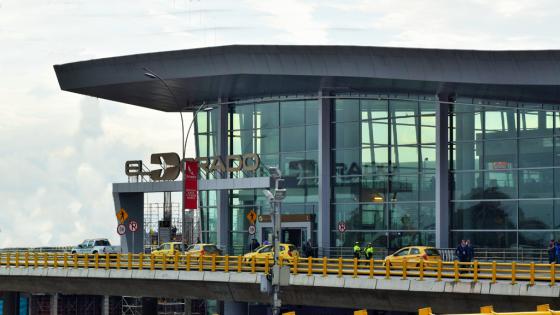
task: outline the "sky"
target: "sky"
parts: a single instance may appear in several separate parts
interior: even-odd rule
[[[233,0],[0,0],[0,247],[57,246],[78,244],[84,238],[105,237],[118,243],[111,183],[127,181],[123,166],[126,160],[142,159],[147,161],[152,152],[180,152],[180,121],[177,113],[165,113],[60,91],[53,68],[54,64],[131,54],[234,44],[354,45],[496,50],[511,49],[560,49],[560,7],[555,0],[320,0]],[[192,142],[187,151],[194,153]]]

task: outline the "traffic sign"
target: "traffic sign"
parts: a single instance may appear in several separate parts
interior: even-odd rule
[[[131,220],[128,225],[130,231],[132,232],[136,232],[138,229],[138,224],[135,220]]]
[[[126,220],[128,218],[128,214],[127,213],[124,209],[125,208],[121,208],[119,212],[116,215],[118,220],[120,224],[123,224]]]
[[[256,229],[255,225],[250,225],[248,229],[248,231],[250,235],[254,235],[256,233]]]
[[[252,208],[249,213],[248,213],[246,217],[252,225],[254,224],[257,218],[257,214],[256,213]]]
[[[124,235],[126,231],[126,228],[124,224],[119,224],[117,227],[117,233],[120,235]]]
[[[344,233],[346,230],[347,229],[346,224],[344,221],[340,221],[337,225],[337,228],[340,233]]]

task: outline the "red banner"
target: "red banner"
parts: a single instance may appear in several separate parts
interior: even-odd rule
[[[199,166],[197,161],[186,161],[185,164],[183,202],[183,209],[196,209],[198,206],[197,198],[198,194],[198,185],[197,183]]]

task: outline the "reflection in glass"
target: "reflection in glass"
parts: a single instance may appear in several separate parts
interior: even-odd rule
[[[554,173],[549,169],[527,169],[519,171],[519,198],[553,198],[553,177]]]
[[[281,129],[281,144],[280,151],[282,152],[305,151],[305,127],[287,127]]]
[[[470,240],[474,248],[480,248],[484,247],[489,248],[513,248],[517,246],[517,232],[503,232],[499,231],[485,232],[457,231],[452,233],[452,240],[451,244],[454,246],[458,244],[463,240]]]
[[[553,216],[553,200],[519,200],[519,229],[547,229],[551,228],[553,223],[551,219]]]
[[[304,101],[284,101],[280,103],[280,125],[283,126],[304,125],[305,117],[305,110]]]
[[[473,201],[471,202],[451,202],[452,211],[451,213],[452,229],[471,229],[475,230],[490,229],[515,229],[517,225],[517,201]]]
[[[358,121],[360,117],[359,116],[360,112],[359,101],[358,99],[336,99],[334,109],[333,121],[339,122],[348,121]]]
[[[390,220],[390,229],[397,230],[414,230],[418,229],[418,215],[419,217],[418,204],[416,203],[390,203],[390,212],[389,216]]]

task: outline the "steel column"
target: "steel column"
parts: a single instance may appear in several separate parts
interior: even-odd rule
[[[447,95],[438,95],[439,103],[436,107],[436,211],[435,215],[436,223],[436,247],[441,248],[449,248],[449,174],[448,147],[448,123],[449,105],[450,97]]]
[[[326,248],[331,247],[330,232],[331,225],[330,218],[331,173],[331,113],[332,101],[329,97],[329,93],[321,90],[318,94],[319,96],[319,119],[318,134],[319,178],[318,188],[319,200],[319,208],[317,222],[317,245],[319,248],[319,253]]]
[[[217,190],[217,241],[218,245],[228,252],[231,246],[230,235],[230,230],[231,214],[229,210],[228,197],[229,190],[219,189],[221,190]],[[220,104],[217,110],[219,116],[217,132],[218,141],[217,142],[217,155],[220,155],[223,161],[227,161],[228,149],[228,104]],[[220,177],[223,178],[227,178],[228,174],[227,172],[223,172]],[[221,103],[224,100],[220,100]]]

